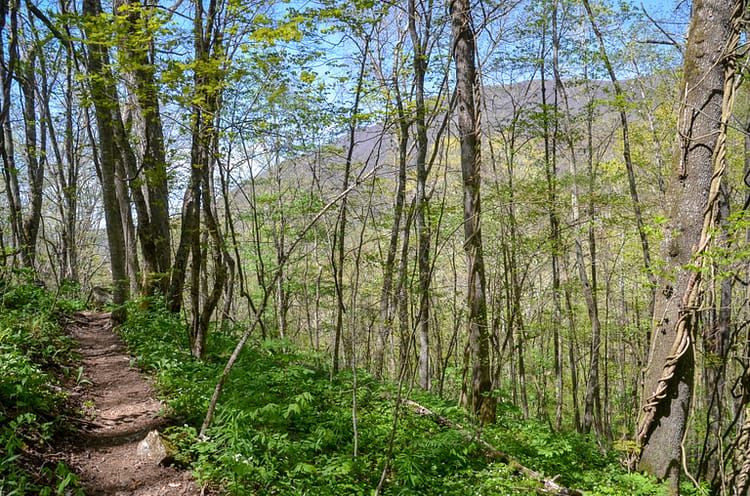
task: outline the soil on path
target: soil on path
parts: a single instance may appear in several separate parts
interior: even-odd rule
[[[164,405],[154,398],[154,390],[141,373],[131,367],[132,357],[127,354],[124,343],[113,331],[109,313],[81,312],[69,325],[69,332],[79,343],[85,381],[70,394],[86,412],[86,418],[70,443],[67,464],[78,476],[88,496],[190,496],[202,494],[187,472],[159,465],[137,455],[137,445],[150,431],[164,427],[166,421],[159,415]]]

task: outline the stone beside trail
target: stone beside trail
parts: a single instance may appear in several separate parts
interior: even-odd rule
[[[79,429],[69,441],[69,452],[65,461],[79,478],[88,496],[189,496],[202,494],[187,471],[180,471],[157,464],[138,453],[138,445],[150,431],[163,428],[165,421],[158,415],[163,405],[154,398],[154,390],[140,372],[130,367],[132,358],[127,354],[124,343],[113,331],[109,313],[81,312],[68,326],[69,332],[78,342],[86,381],[72,390],[71,397],[83,408],[86,417]]]

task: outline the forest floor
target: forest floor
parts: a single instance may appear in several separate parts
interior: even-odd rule
[[[76,429],[64,442],[64,460],[78,477],[87,495],[128,496],[190,496],[202,494],[188,472],[164,466],[149,460],[137,452],[138,444],[149,432],[166,427],[166,420],[160,414],[164,405],[154,397],[154,389],[139,371],[131,367],[132,357],[128,355],[122,340],[114,333],[109,314],[98,312],[81,312],[68,325],[68,333],[78,341],[83,375],[69,391],[71,400],[83,411],[83,418]]]

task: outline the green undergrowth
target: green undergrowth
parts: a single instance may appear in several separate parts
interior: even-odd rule
[[[234,340],[215,332],[209,340],[209,351],[204,362],[193,359],[188,351],[184,323],[154,304],[145,312],[132,305],[122,332],[140,366],[156,375],[158,387],[177,425],[165,431],[180,451],[178,462],[189,466],[201,481],[228,494],[250,494],[371,495],[383,476],[381,495],[488,495],[535,494],[543,487],[538,477],[531,476],[524,466],[563,486],[582,490],[589,495],[664,495],[662,486],[642,475],[626,473],[619,465],[619,454],[613,451],[604,456],[594,441],[572,432],[552,432],[545,422],[521,420],[517,409],[506,403],[499,404],[497,425],[483,427],[482,438],[507,456],[493,456],[471,436],[477,431],[463,410],[451,402],[416,390],[404,391],[402,395],[449,419],[453,426],[401,404],[398,408],[395,432],[390,442],[399,395],[397,385],[381,382],[360,371],[356,383],[351,372],[340,373],[331,381],[328,369],[314,366],[319,360],[294,348],[290,342],[272,341],[248,343],[226,383],[206,439],[198,441],[197,434],[218,377],[234,345]],[[353,418],[353,400],[356,396],[356,436]]]
[[[45,460],[45,455],[55,434],[66,427],[65,417],[60,415],[65,406],[65,395],[59,385],[59,378],[67,375],[75,378],[73,344],[72,340],[64,334],[61,319],[67,312],[82,308],[79,302],[62,298],[34,284],[32,280],[11,283],[0,279],[0,495],[72,495],[80,493],[76,478],[63,463],[50,463]]]

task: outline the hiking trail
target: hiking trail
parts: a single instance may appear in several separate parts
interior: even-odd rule
[[[155,390],[139,371],[131,367],[132,357],[128,355],[123,340],[114,333],[110,314],[102,312],[80,312],[75,315],[67,327],[70,335],[77,340],[83,371],[83,379],[69,391],[70,397],[84,412],[84,417],[67,441],[67,453],[63,459],[78,477],[88,496],[197,496],[203,494],[188,472],[160,465],[138,454],[138,444],[152,430],[160,430],[168,424],[160,414],[164,404],[154,398]]]

